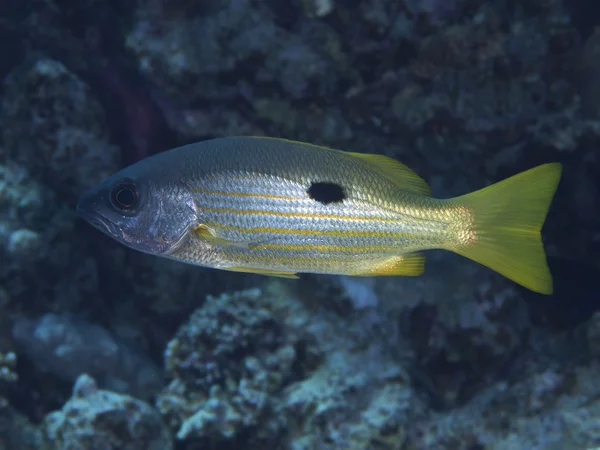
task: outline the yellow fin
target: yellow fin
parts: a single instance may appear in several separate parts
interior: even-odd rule
[[[424,195],[430,195],[431,191],[429,186],[425,180],[424,180],[411,169],[398,161],[386,156],[378,154],[366,154],[350,152],[345,152],[359,159],[379,172],[392,182],[397,185],[399,189]]]
[[[424,272],[425,256],[420,253],[411,253],[409,254],[399,255],[391,257],[377,264],[359,272],[350,274],[354,276],[419,276]]]
[[[199,238],[203,240],[211,243],[215,245],[224,246],[233,246],[245,248],[249,248],[255,242],[245,241],[232,241],[218,237],[214,229],[205,224],[201,224],[196,227],[193,231]]]
[[[411,169],[393,158],[378,154],[368,154],[353,152],[349,152],[314,144],[274,137],[252,136],[246,136],[250,138],[281,141],[282,142],[295,144],[337,152],[354,157],[366,163],[400,188],[400,189],[415,193],[426,195],[430,195],[431,191],[427,182],[418,175]]]
[[[276,277],[293,279],[297,279],[299,278],[295,272],[288,272],[266,269],[253,268],[239,267],[225,267],[222,269],[231,271],[257,274]]]
[[[477,191],[448,201],[466,208],[469,219],[465,224],[464,242],[460,242],[453,248],[447,248],[484,265],[532,291],[550,295],[553,291],[553,282],[547,263],[541,235],[541,231],[561,176],[562,168],[559,163],[550,163],[539,166]]]

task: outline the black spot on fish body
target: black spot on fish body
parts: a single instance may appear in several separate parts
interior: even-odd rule
[[[307,191],[308,194],[311,199],[316,201],[325,205],[333,203],[340,203],[347,197],[344,188],[337,183],[327,182],[313,182]]]

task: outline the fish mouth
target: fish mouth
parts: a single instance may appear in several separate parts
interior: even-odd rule
[[[112,236],[120,236],[121,234],[120,230],[117,229],[113,223],[108,220],[96,211],[90,211],[80,204],[76,206],[77,213],[81,215],[83,219],[87,221],[91,225],[95,228],[103,232]]]

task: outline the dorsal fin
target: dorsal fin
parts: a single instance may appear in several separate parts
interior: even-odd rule
[[[419,176],[411,169],[393,158],[378,154],[368,154],[343,151],[338,149],[334,149],[324,146],[281,138],[256,136],[247,136],[253,138],[269,140],[273,140],[331,151],[342,153],[356,158],[366,163],[372,168],[380,173],[402,190],[429,196],[431,192],[430,188],[426,181]]]
[[[398,161],[387,156],[376,154],[366,154],[350,152],[345,152],[348,154],[363,161],[376,170],[401,189],[407,191],[424,195],[430,195],[431,191],[429,186],[425,180],[424,180],[411,169]]]

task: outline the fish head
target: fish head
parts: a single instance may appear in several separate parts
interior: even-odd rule
[[[188,235],[189,231],[198,226],[198,215],[192,196],[184,183],[170,178],[159,171],[144,170],[143,160],[122,170],[90,189],[81,196],[77,205],[77,212],[91,225],[124,245],[142,252],[157,255],[161,254],[166,255],[178,248]]]

